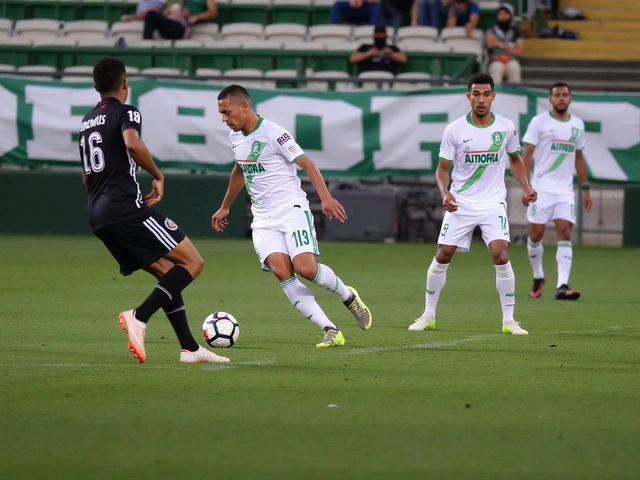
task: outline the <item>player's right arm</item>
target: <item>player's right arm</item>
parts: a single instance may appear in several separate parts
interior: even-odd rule
[[[152,175],[153,179],[152,184],[152,191],[145,198],[148,206],[152,206],[160,202],[163,196],[164,188],[164,177],[156,165],[151,155],[146,146],[140,137],[137,129],[133,128],[127,128],[122,133],[127,150],[132,159],[142,168]]]
[[[228,224],[227,218],[229,213],[230,208],[245,184],[243,172],[237,163],[236,163],[231,173],[229,180],[228,188],[221,206],[218,210],[212,217],[212,226],[216,231],[221,232]]]
[[[455,197],[451,193],[449,189],[449,183],[450,179],[449,174],[449,169],[452,161],[442,158],[440,158],[435,174],[436,182],[437,186],[442,198],[444,207],[447,211],[452,212],[456,211],[458,207]]]

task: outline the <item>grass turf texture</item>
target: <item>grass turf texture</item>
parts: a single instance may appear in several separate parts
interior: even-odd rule
[[[531,334],[526,338],[500,334],[500,310],[490,256],[480,243],[454,258],[440,304],[435,332],[408,332],[407,327],[423,310],[425,272],[434,252],[434,245],[402,245],[321,243],[322,259],[360,293],[374,313],[373,329],[363,333],[337,298],[315,286],[311,287],[327,313],[342,329],[348,342],[342,349],[316,350],[321,332],[292,308],[271,274],[262,273],[249,241],[195,241],[206,262],[204,273],[184,294],[194,335],[207,314],[226,309],[239,319],[241,333],[238,345],[220,352],[233,360],[231,367],[179,364],[178,345],[167,320],[158,313],[149,322],[146,365],[136,364],[116,323],[118,311],[135,307],[150,291],[154,280],[143,272],[124,279],[100,242],[96,238],[0,236],[0,478],[139,479],[191,478],[260,479],[391,479],[408,478],[567,479],[638,478],[640,443],[638,250],[575,248],[571,285],[584,295],[578,302],[555,301],[555,248],[547,248],[544,261],[549,281],[540,300],[527,298],[531,277],[525,247],[511,248],[517,283],[516,317]]]

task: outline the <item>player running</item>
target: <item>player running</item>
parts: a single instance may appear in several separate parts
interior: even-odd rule
[[[550,103],[553,110],[536,115],[530,123],[523,138],[524,148],[523,160],[527,172],[530,172],[532,160],[535,151],[535,157],[532,184],[540,194],[536,202],[528,203],[527,218],[530,225],[528,243],[528,252],[533,271],[533,285],[529,295],[533,298],[539,298],[542,294],[542,287],[547,282],[543,269],[543,246],[541,241],[544,233],[546,223],[551,220],[555,221],[557,240],[556,260],[558,273],[556,293],[556,299],[578,300],[580,293],[570,288],[568,284],[572,265],[572,254],[571,233],[576,218],[575,197],[573,189],[573,180],[575,171],[583,191],[583,207],[585,212],[590,211],[592,204],[587,177],[586,163],[582,152],[585,146],[584,122],[576,116],[569,114],[568,109],[572,99],[569,86],[559,81],[550,88]]]
[[[146,362],[145,338],[147,322],[156,311],[162,307],[174,330],[181,345],[180,361],[185,363],[206,362],[210,363],[229,362],[228,358],[219,356],[198,345],[190,332],[181,293],[202,271],[203,261],[195,247],[176,223],[150,207],[161,201],[164,189],[164,178],[140,137],[142,121],[140,111],[124,103],[129,93],[124,64],[116,58],[106,57],[97,62],[93,70],[93,79],[101,100],[83,119],[80,128],[80,155],[83,165],[83,181],[88,191],[88,213],[90,225],[96,236],[100,238],[119,264],[121,274],[126,276],[141,268],[158,278],[159,282],[145,301],[137,308],[120,313],[118,321],[128,334],[129,348],[140,363]],[[153,175],[152,191],[143,199],[136,176],[138,165]]]
[[[436,308],[440,294],[445,285],[447,268],[456,250],[469,251],[473,231],[476,226],[480,227],[483,239],[491,252],[496,271],[496,284],[502,308],[502,332],[517,335],[529,334],[514,320],[515,292],[515,276],[509,260],[510,235],[506,204],[506,189],[504,179],[507,155],[509,157],[511,172],[523,188],[523,199],[529,202],[536,201],[536,191],[529,185],[526,171],[519,154],[519,141],[514,122],[490,112],[495,95],[493,78],[485,74],[475,74],[469,78],[467,96],[471,105],[471,112],[448,125],[445,130],[440,149],[436,180],[446,210],[438,242],[437,252],[428,270],[426,288],[426,305],[424,313],[409,326],[409,331],[434,330],[436,323]],[[449,190],[449,167],[453,163],[454,167],[452,175],[453,182]]]
[[[253,216],[252,229],[253,244],[260,261],[273,272],[293,306],[307,318],[324,330],[324,339],[315,347],[325,348],[345,345],[345,339],[342,333],[323,311],[308,288],[299,280],[300,276],[339,296],[364,331],[372,326],[372,315],[354,288],[346,286],[330,267],[316,262],[319,252],[315,232],[313,215],[297,174],[295,164],[303,169],[320,196],[323,213],[329,218],[344,222],[347,217],[342,205],[330,195],[319,170],[293,138],[291,134],[282,127],[257,115],[253,110],[249,93],[240,85],[230,85],[218,94],[218,105],[223,121],[231,130],[229,138],[236,161],[230,177],[228,189],[219,210],[212,216],[212,227],[220,233],[228,223],[227,218],[231,206],[245,184],[251,199]]]

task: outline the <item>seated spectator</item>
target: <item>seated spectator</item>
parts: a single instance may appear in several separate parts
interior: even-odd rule
[[[390,26],[395,30],[406,25],[413,24],[414,18],[417,22],[419,0],[381,0],[381,6],[382,8],[380,25]]]
[[[425,26],[430,26],[437,29],[440,29],[440,11],[442,3],[441,0],[420,0],[418,10],[417,18],[412,15],[412,26],[422,25]]]
[[[480,7],[469,0],[455,0],[449,9],[447,23],[447,28],[460,27],[465,27],[467,38],[471,38],[472,31],[478,26],[480,14]]]
[[[496,85],[500,84],[504,81],[511,83],[521,83],[521,67],[518,58],[523,56],[524,52],[524,42],[517,27],[513,23],[513,7],[509,4],[501,4],[496,11],[497,24],[487,31],[485,38],[485,44],[488,51],[489,59],[488,73],[492,76]]]
[[[215,0],[183,0],[182,4],[177,3],[173,3],[167,7],[163,13],[153,10],[148,11],[144,19],[143,39],[152,39],[154,31],[158,30],[162,38],[174,40],[186,38],[189,34],[190,26],[199,22],[204,22],[216,18],[218,11]]]
[[[144,19],[149,11],[161,12],[165,5],[165,2],[161,0],[139,0],[136,9],[136,13],[133,15],[123,15],[121,19],[123,22],[140,21]]]
[[[381,8],[378,0],[338,0],[332,6],[330,10],[330,20],[332,24],[349,23],[359,24],[364,23],[372,25],[379,25],[381,16]]]
[[[403,64],[407,62],[407,55],[395,46],[387,44],[387,34],[385,26],[376,26],[374,30],[373,40],[373,44],[365,44],[360,46],[357,51],[353,52],[350,57],[350,62],[357,65],[359,74],[366,71],[387,71],[396,74],[398,69],[398,64]]]

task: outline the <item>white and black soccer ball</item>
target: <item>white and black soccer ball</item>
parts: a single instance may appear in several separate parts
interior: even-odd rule
[[[240,333],[238,323],[234,316],[225,312],[216,312],[207,316],[204,321],[202,328],[202,334],[205,340],[210,347],[225,348],[233,346],[237,341]]]

